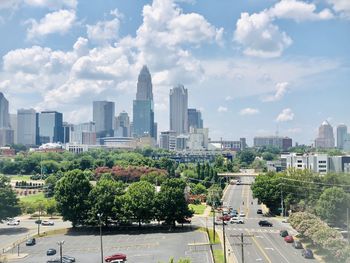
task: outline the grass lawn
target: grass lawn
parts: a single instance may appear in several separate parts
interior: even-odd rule
[[[206,205],[202,204],[197,205],[191,204],[189,204],[189,208],[194,210],[195,214],[203,214],[206,207]]]
[[[32,203],[43,200],[42,201],[46,200],[44,196],[44,193],[41,192],[41,193],[30,195],[24,196],[22,197],[21,195],[20,200],[24,202]]]
[[[29,181],[30,179],[30,175],[5,175],[12,180],[23,181]]]
[[[217,263],[224,263],[224,257],[223,250],[221,249],[215,249],[213,250],[214,262]]]

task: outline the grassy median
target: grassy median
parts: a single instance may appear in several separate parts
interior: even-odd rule
[[[200,214],[199,215],[203,214],[206,208],[206,205],[204,204],[200,204],[196,205],[192,204],[189,204],[189,208],[194,210],[195,215],[196,214]]]

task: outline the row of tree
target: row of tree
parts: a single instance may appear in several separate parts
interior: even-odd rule
[[[99,223],[99,218],[98,214],[102,215],[101,218],[106,226],[111,222],[137,222],[141,227],[141,223],[146,223],[153,220],[164,221],[169,224],[175,225],[176,221],[182,222],[184,218],[191,217],[193,213],[188,207],[185,197],[185,188],[186,184],[183,180],[174,178],[165,180],[161,185],[159,193],[151,182],[143,181],[133,183],[128,186],[120,181],[116,181],[110,174],[103,174],[95,186],[91,185],[88,177],[81,170],[74,170],[66,173],[57,183],[55,189],[55,198],[57,202],[57,207],[64,220],[68,220],[72,222],[73,227],[80,225],[95,225]]]
[[[350,246],[347,241],[345,241],[341,234],[336,230],[330,227],[321,220],[321,219],[314,215],[306,212],[298,212],[291,215],[289,219],[291,225],[295,229],[303,236],[309,238],[314,244],[327,251],[328,251],[328,257],[331,258],[332,262],[350,263]]]
[[[346,209],[350,207],[350,178],[343,174],[329,174],[322,176],[313,173],[307,170],[289,170],[279,173],[271,172],[264,174],[258,176],[252,186],[253,195],[269,207],[271,212],[277,214],[281,213],[281,201],[283,200],[285,211],[289,210],[296,211],[307,211],[316,214],[329,223],[340,226],[342,226],[346,220]]]

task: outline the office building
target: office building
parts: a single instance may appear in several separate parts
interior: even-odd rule
[[[170,100],[170,129],[171,131],[175,131],[178,135],[180,134],[184,134],[188,133],[188,93],[187,89],[185,89],[183,85],[179,85],[170,90],[169,102]]]
[[[152,82],[151,75],[147,67],[148,66],[143,66],[138,77],[137,88],[136,100],[133,101],[133,137],[151,137],[155,139],[156,135],[154,119],[154,108],[152,88]]]
[[[240,138],[240,140],[238,141],[225,140],[221,140],[209,141],[210,145],[215,149],[227,150],[234,151],[241,151],[245,149],[246,147],[246,138]]]
[[[95,145],[96,143],[96,136],[95,123],[93,122],[89,122],[85,123],[83,123],[76,125],[71,125],[70,130],[69,134],[70,134],[69,142],[74,144],[91,145]]]
[[[2,92],[0,92],[0,128],[10,128],[9,109],[9,104],[8,100],[7,100]]]
[[[173,151],[176,150],[176,142],[177,138],[176,136],[176,132],[172,131],[165,131],[160,133],[160,148],[167,150]]]
[[[0,128],[0,147],[5,146],[6,146],[10,145],[14,143],[14,131],[12,129],[8,128]]]
[[[17,136],[17,141],[20,145],[21,144],[29,146],[32,146],[37,144],[38,129],[37,116],[36,111],[33,109],[19,109],[17,112],[17,129],[18,127]]]
[[[70,133],[74,125],[75,124],[66,123],[68,122],[63,122],[63,142],[61,143],[69,143],[70,141]]]
[[[106,101],[93,101],[93,122],[95,123],[96,131],[97,138],[106,137],[111,137],[114,135],[113,126],[114,119],[115,115],[115,106],[114,102]]]
[[[209,137],[209,130],[208,128],[204,128],[200,129],[191,128],[190,130],[189,137],[187,143],[187,148],[190,150],[206,150],[208,149]]]
[[[191,109],[188,109],[188,132],[190,129],[190,127],[197,128],[203,128],[203,121],[201,113],[199,110],[193,108],[189,108]]]
[[[14,144],[18,144],[18,137],[17,133],[18,135],[17,122],[17,114],[9,114],[10,116],[10,127],[14,132]]]
[[[344,149],[344,145],[348,135],[347,132],[347,126],[345,124],[341,124],[337,126],[337,148],[340,149]]]
[[[315,141],[315,147],[318,148],[322,149],[333,148],[335,147],[335,141],[333,131],[333,127],[330,125],[328,121],[324,121],[319,128],[318,136]]]
[[[254,147],[274,147],[284,151],[287,151],[291,146],[292,148],[292,139],[288,137],[270,136],[260,136],[258,137],[254,137]]]
[[[127,112],[124,111],[120,113],[115,119],[114,136],[119,137],[129,137],[131,136],[130,125],[130,120],[129,116]]]
[[[63,142],[64,140],[63,119],[63,114],[55,111],[44,111],[37,115],[39,116],[38,117],[39,139],[40,144]]]

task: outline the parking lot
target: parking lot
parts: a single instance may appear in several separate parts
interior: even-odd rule
[[[193,244],[207,243],[207,238],[205,233],[198,231],[191,231],[187,228],[172,232],[166,231],[154,233],[138,233],[136,232],[128,234],[105,234],[103,237],[104,257],[116,253],[123,253],[127,255],[127,262],[134,263],[168,262],[172,256],[176,259],[183,258],[189,258],[194,263],[211,263],[210,251],[208,246],[198,245]],[[26,258],[11,262],[32,263],[38,263],[45,262],[50,258],[58,257],[59,253],[57,242],[64,240],[63,251],[64,255],[74,256],[78,262],[89,262],[93,263],[100,262],[100,236],[96,234],[66,234],[40,238],[37,239],[37,245],[27,247],[23,244],[20,252],[29,254]],[[50,248],[55,248],[57,252],[56,256],[46,256],[46,251]]]

